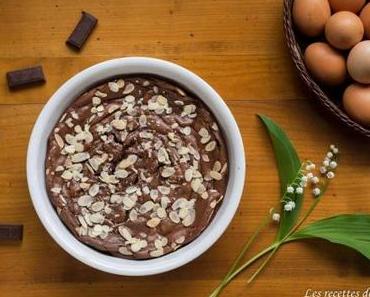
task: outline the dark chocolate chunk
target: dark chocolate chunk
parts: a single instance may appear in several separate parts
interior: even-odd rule
[[[97,20],[95,17],[88,13],[83,11],[82,14],[81,18],[79,22],[72,33],[71,34],[66,42],[69,46],[70,45],[79,50],[81,48],[96,25],[97,24]]]
[[[43,71],[41,66],[37,66],[29,68],[28,68],[12,71],[6,73],[8,85],[11,89],[33,84],[41,83],[45,82],[45,79]]]
[[[23,225],[0,225],[0,241],[11,240],[17,241],[21,241],[23,237]]]

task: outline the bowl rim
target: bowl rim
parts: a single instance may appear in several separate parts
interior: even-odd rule
[[[91,66],[75,75],[58,88],[45,105],[39,115],[34,126],[30,137],[27,154],[27,181],[31,199],[35,210],[43,225],[52,238],[70,255],[89,266],[99,270],[114,274],[130,276],[149,275],[161,273],[172,270],[184,265],[198,257],[211,247],[222,235],[230,223],[236,212],[243,194],[246,170],[244,144],[238,126],[231,112],[219,94],[207,83],[197,75],[181,66],[164,60],[146,57],[127,57],[108,60]],[[124,259],[104,254],[79,241],[62,222],[51,203],[46,193],[44,173],[45,171],[46,141],[56,122],[70,102],[84,91],[99,81],[120,75],[129,75],[134,73],[158,75],[186,86],[204,102],[212,111],[219,123],[223,122],[224,136],[227,143],[229,158],[229,180],[224,200],[211,222],[199,236],[187,245],[175,251],[158,258],[143,260],[134,260]]]
[[[294,0],[284,0],[283,11],[283,25],[286,42],[290,52],[290,55],[292,59],[299,76],[308,90],[315,98],[325,110],[330,112],[331,116],[334,118],[344,126],[366,137],[370,137],[370,129],[367,128],[354,120],[331,100],[324,90],[323,90],[313,78],[305,66],[302,53],[301,46],[297,40],[292,15],[292,7]]]

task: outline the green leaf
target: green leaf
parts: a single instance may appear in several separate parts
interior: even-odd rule
[[[291,184],[299,178],[301,166],[301,162],[293,145],[283,130],[267,116],[262,115],[258,115],[268,130],[272,143],[276,159],[280,180],[281,191],[283,199],[285,198],[287,186]],[[296,195],[295,200],[296,206],[293,212],[285,212],[282,208],[281,215],[280,228],[277,236],[277,240],[283,239],[294,226],[298,219],[303,199],[301,195]]]
[[[327,240],[331,242],[347,246],[359,252],[369,259],[370,259],[370,215],[364,214],[346,214],[327,218],[315,222],[292,234],[288,239],[288,241],[311,238],[319,238]]]

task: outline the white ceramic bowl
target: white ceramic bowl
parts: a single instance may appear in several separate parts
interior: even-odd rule
[[[72,256],[84,263],[97,269],[114,274],[136,276],[157,274],[177,268],[191,261],[199,256],[212,246],[221,236],[231,221],[238,207],[243,191],[245,176],[245,163],[243,143],[238,127],[231,112],[217,92],[198,76],[181,66],[166,61],[150,58],[132,57],[111,60],[97,64],[77,74],[62,85],[49,100],[38,117],[30,138],[27,157],[27,172],[28,186],[34,207],[41,221],[48,232],[61,247]],[[48,198],[45,186],[45,159],[48,137],[59,117],[75,98],[96,83],[117,75],[136,74],[157,74],[158,75],[173,80],[191,91],[202,99],[215,115],[224,133],[228,149],[229,165],[229,180],[225,197],[220,208],[210,224],[199,237],[187,245],[174,252],[158,258],[146,260],[130,260],[109,256],[93,249],[77,240],[61,221]]]

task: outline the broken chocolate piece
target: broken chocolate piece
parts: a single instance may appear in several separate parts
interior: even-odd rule
[[[23,237],[23,225],[0,225],[0,241],[11,240],[17,241],[21,241]]]
[[[41,66],[36,66],[34,67],[28,68],[12,71],[6,73],[7,78],[8,86],[10,89],[14,89],[20,87],[28,85],[40,83],[44,83],[45,79],[43,71]]]
[[[95,17],[88,13],[83,11],[82,14],[81,18],[79,22],[70,36],[66,42],[69,46],[70,45],[79,50],[81,48],[96,25],[97,24],[97,20]]]

